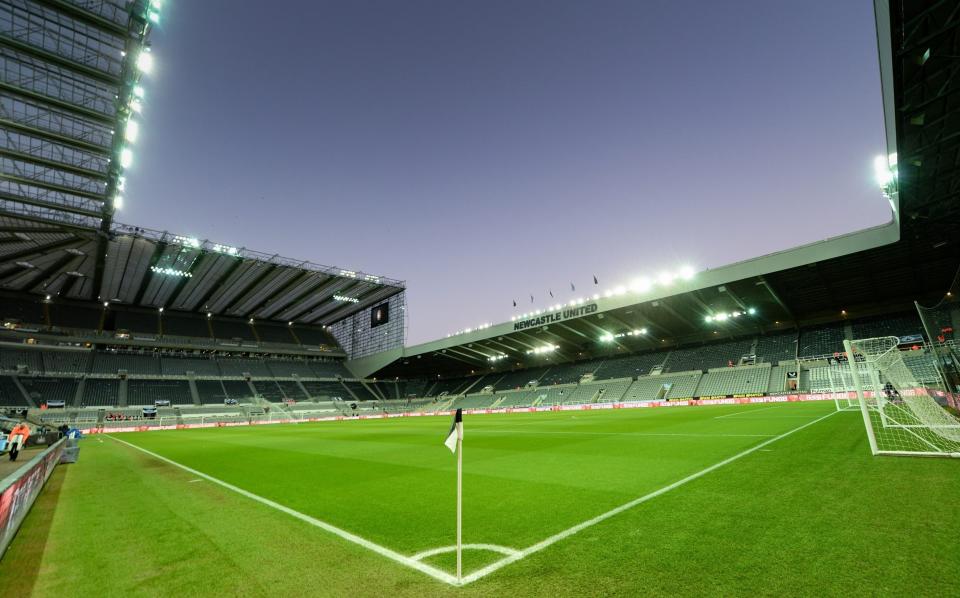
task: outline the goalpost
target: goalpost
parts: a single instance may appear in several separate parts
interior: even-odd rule
[[[943,389],[926,387],[918,381],[907,365],[898,347],[899,340],[896,336],[844,341],[847,357],[847,366],[858,400],[872,452],[876,455],[960,457],[960,418],[948,411],[947,396]]]

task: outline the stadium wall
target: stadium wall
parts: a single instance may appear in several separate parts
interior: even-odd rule
[[[66,439],[61,439],[42,453],[0,482],[0,559],[5,552],[24,519],[61,458]]]

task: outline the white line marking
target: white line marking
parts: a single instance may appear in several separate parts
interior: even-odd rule
[[[447,584],[458,585],[456,577],[436,568],[403,555],[344,530],[278,503],[176,462],[163,456],[107,434],[113,440],[135,449],[237,493],[243,496],[285,513],[324,530],[352,543],[359,545],[396,562],[421,572]]]
[[[204,480],[198,478],[198,479],[189,480],[188,483],[192,483],[201,482]]]
[[[515,549],[498,545],[488,544],[463,544],[462,549],[484,550],[507,555],[513,555],[518,553],[519,551]],[[420,561],[428,557],[440,554],[457,551],[455,545],[426,550],[409,557],[416,561]]]
[[[740,411],[730,414],[719,416],[714,417],[714,419],[719,419],[749,414],[776,408],[780,405],[775,405],[757,409],[753,409]]]
[[[590,435],[633,436],[676,437],[707,437],[711,438],[722,437],[752,437],[769,438],[775,436],[774,434],[730,434],[674,433],[636,432],[602,432],[580,431],[541,431],[519,430],[500,431],[492,430],[498,435],[511,435],[520,434],[543,435]],[[483,435],[491,432],[491,428],[482,428],[473,431],[473,433]]]
[[[462,586],[487,576],[505,566],[525,558],[585,529],[697,479],[784,438],[839,413],[834,411],[810,421],[666,486],[631,501],[553,535],[529,547],[518,551],[504,547],[497,547],[514,551],[507,556],[464,577],[459,581],[452,575],[421,562],[417,557],[421,559],[431,555],[422,552],[412,557],[408,557],[327,523],[188,467],[148,450],[106,434],[111,439],[215,483],[246,497],[281,511],[408,567],[412,568],[450,585]],[[435,554],[446,551],[449,547],[424,552]],[[475,546],[497,546],[493,545],[470,545]]]
[[[461,586],[482,578],[494,572],[507,565],[527,557],[585,529],[690,482],[769,445],[834,415],[839,412],[835,411],[809,422],[708,467],[660,489],[645,495],[558,533],[516,553],[480,569],[462,578]]]

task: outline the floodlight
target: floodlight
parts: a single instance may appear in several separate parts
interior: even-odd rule
[[[148,49],[143,49],[139,54],[136,61],[136,65],[139,71],[145,74],[149,74],[153,68],[153,57]]]
[[[756,313],[756,309],[752,307],[748,309],[747,312],[750,315],[755,315]]]
[[[128,168],[132,164],[133,156],[132,151],[128,148],[122,148],[120,154],[120,163],[123,168]]]
[[[159,13],[155,11],[151,10],[148,14],[148,18],[151,22],[155,24],[159,22]]]
[[[120,210],[123,206],[123,197],[119,195],[114,198],[113,206],[115,210]]]
[[[642,277],[633,280],[630,285],[630,289],[635,292],[639,293],[643,293],[649,291],[652,286],[651,280]]]
[[[133,95],[137,98],[142,99],[144,96],[144,88],[138,85],[133,87]]]
[[[674,280],[674,276],[672,273],[664,271],[658,275],[658,281],[661,285],[665,286],[669,286]]]
[[[683,280],[690,280],[694,277],[695,273],[694,269],[690,265],[685,265],[680,268],[678,272],[678,277]]]
[[[137,122],[131,119],[127,122],[124,133],[125,140],[131,143],[136,142],[139,132],[139,126]]]

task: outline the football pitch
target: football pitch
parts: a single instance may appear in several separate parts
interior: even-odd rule
[[[31,588],[34,595],[271,595],[292,592],[320,595],[594,595],[867,594],[956,595],[960,556],[960,464],[954,460],[871,457],[859,412],[835,412],[833,402],[464,416],[464,581],[458,585],[454,575],[456,459],[442,443],[449,426],[449,417],[423,417],[105,435],[84,439],[79,463],[58,468],[0,564],[0,587]]]

